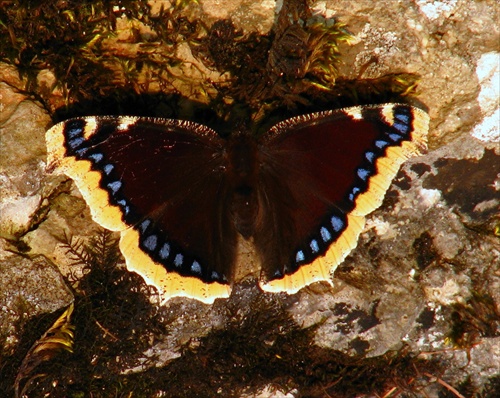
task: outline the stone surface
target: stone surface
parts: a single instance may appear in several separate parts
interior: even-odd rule
[[[0,237],[13,238],[21,235],[28,230],[33,216],[40,206],[43,177],[45,173],[45,155],[44,132],[50,122],[50,118],[44,110],[36,103],[20,92],[22,84],[13,68],[2,64],[3,79],[0,83],[0,123],[1,127],[0,140],[0,190],[1,194],[0,207]]]
[[[16,255],[12,255],[0,260],[0,334],[9,336],[3,348],[2,355],[12,351],[20,337],[18,333],[22,330],[22,321],[41,314],[53,312],[70,304],[73,300],[73,295],[61,276],[59,270],[42,256],[29,259]]]
[[[430,108],[431,121],[429,153],[406,163],[390,189],[382,207],[371,215],[356,248],[336,272],[333,287],[319,284],[293,295],[263,296],[255,286],[239,286],[228,301],[219,300],[211,307],[188,300],[175,299],[159,310],[164,316],[166,333],[156,338],[144,352],[138,365],[121,369],[122,374],[137,374],[151,367],[161,367],[181,358],[187,343],[192,345],[231,322],[251,316],[259,300],[278,302],[281,309],[303,328],[315,326],[313,340],[318,347],[338,350],[350,356],[376,357],[406,345],[413,352],[448,361],[450,365],[440,378],[457,388],[467,378],[479,391],[498,370],[494,358],[500,355],[499,330],[492,336],[477,336],[478,342],[470,350],[451,348],[449,337],[454,305],[465,304],[475,291],[492,296],[496,310],[500,312],[500,244],[497,230],[500,223],[500,163],[499,68],[500,58],[499,7],[496,1],[361,1],[316,1],[314,9],[326,16],[336,15],[357,38],[356,44],[342,49],[341,75],[353,78],[367,65],[362,77],[375,77],[394,72],[419,73],[419,99]],[[0,65],[2,72],[0,126],[0,221],[1,251],[0,275],[1,325],[13,324],[18,317],[15,300],[21,296],[30,309],[28,316],[49,312],[68,304],[72,297],[57,271],[41,257],[30,260],[10,253],[13,241],[22,240],[30,257],[42,254],[59,266],[64,275],[70,274],[70,260],[56,239],[64,230],[86,239],[95,229],[84,202],[74,187],[61,188],[64,177],[47,176],[44,171],[45,151],[44,132],[50,123],[50,117],[40,104],[21,93],[22,84],[12,66]],[[232,16],[236,26],[246,31],[265,32],[271,28],[276,12],[274,2],[227,2],[201,1],[208,22]],[[264,381],[260,392],[244,396],[300,396],[298,392],[272,388]],[[50,200],[50,212],[41,220],[33,220]],[[8,328],[10,348],[19,338],[14,330]],[[436,387],[426,391],[429,396],[438,396]]]

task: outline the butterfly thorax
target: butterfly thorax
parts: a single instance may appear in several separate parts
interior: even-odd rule
[[[259,163],[258,154],[258,146],[256,141],[252,136],[245,134],[237,134],[229,139],[228,146],[226,151],[227,163],[227,175],[231,192],[231,214],[233,218],[235,227],[238,231],[245,239],[249,239],[253,235],[259,219],[259,207],[256,189]]]

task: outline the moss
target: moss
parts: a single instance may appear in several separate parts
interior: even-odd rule
[[[121,381],[120,370],[139,365],[139,355],[150,345],[152,336],[164,332],[157,310],[149,303],[148,298],[152,293],[139,276],[128,272],[121,262],[117,239],[109,231],[101,230],[86,244],[67,237],[63,238],[68,250],[68,255],[74,259],[75,263],[83,267],[83,277],[76,280],[69,280],[75,291],[75,307],[72,319],[74,331],[74,346],[72,355],[68,354],[52,359],[46,356],[44,360],[36,362],[36,366],[27,366],[23,363],[33,364],[33,349],[27,350],[48,328],[45,319],[54,317],[45,316],[25,322],[17,328],[23,338],[13,354],[4,358],[1,374],[1,391],[12,392],[16,370],[19,387],[25,388],[30,397],[49,395],[55,397],[66,397],[81,394],[104,394],[94,396],[106,396],[114,387],[113,379]],[[42,339],[36,343],[38,347],[47,339]]]
[[[495,375],[490,378],[487,383],[481,396],[479,397],[484,398],[495,397],[500,396],[500,375]]]
[[[25,392],[28,391],[32,383],[45,376],[44,372],[39,370],[46,362],[51,361],[62,351],[73,353],[73,326],[70,320],[73,309],[73,303],[68,308],[30,349],[24,358],[18,371],[15,383],[15,397],[21,397],[25,396]]]
[[[148,66],[152,70],[150,77],[165,85],[169,85],[173,77],[169,72],[170,68],[183,62],[173,55],[179,43],[192,40],[199,33],[198,24],[180,15],[188,1],[175,1],[173,7],[167,10],[161,9],[158,14],[152,15],[151,8],[146,1],[61,1],[52,2],[36,1],[6,2],[0,11],[0,60],[15,65],[26,82],[25,91],[36,96],[53,111],[50,94],[56,88],[62,91],[66,105],[102,97],[113,97],[119,102],[123,91],[133,92],[137,95],[147,91],[148,85],[140,86],[140,76]],[[117,21],[123,15],[131,22],[129,30],[131,44],[137,44],[137,51],[131,54],[123,53],[120,47],[110,47],[108,42],[118,34]],[[47,94],[38,84],[37,75],[43,70],[51,70],[56,80]],[[150,29],[152,37],[140,33],[134,26],[133,22]]]
[[[200,17],[201,11],[193,1],[175,1],[172,7],[153,11],[147,1],[60,1],[55,2],[13,2],[0,10],[0,59],[16,66],[26,82],[25,91],[38,99],[51,111],[61,109],[57,118],[87,114],[135,114],[190,118],[199,111],[184,113],[186,100],[193,101],[189,108],[203,109],[208,106],[220,120],[225,121],[242,105],[249,109],[250,119],[265,126],[279,118],[303,112],[349,105],[400,100],[414,93],[418,77],[410,74],[394,74],[375,79],[345,79],[338,75],[342,46],[348,44],[352,38],[346,27],[334,19],[326,19],[312,15],[304,0],[286,1],[270,34],[242,33],[228,20],[217,21],[209,28]],[[175,54],[180,45],[188,46],[198,62],[230,77],[227,81],[216,83],[184,73],[194,67]],[[56,77],[48,88],[40,85],[39,73],[47,69]],[[54,96],[55,88],[62,93],[63,103],[58,95]],[[124,17],[129,24],[119,23]],[[180,89],[184,98],[179,100]]]
[[[480,338],[497,337],[500,335],[500,315],[493,299],[490,295],[478,291],[474,291],[469,299],[464,303],[457,303],[451,306],[452,312],[451,317],[452,325],[451,330],[447,338],[454,346],[471,349]]]
[[[228,321],[221,329],[213,329],[207,336],[186,343],[180,357],[158,368],[153,357],[145,360],[143,353],[157,340],[162,340],[168,331],[168,315],[149,303],[148,297],[151,293],[140,277],[125,270],[120,258],[116,236],[107,231],[101,230],[87,243],[63,237],[70,257],[83,268],[84,277],[69,281],[75,289],[75,307],[72,319],[74,330],[73,354],[65,353],[36,366],[36,373],[43,376],[31,380],[26,391],[30,397],[79,397],[83,396],[106,397],[112,394],[119,396],[211,397],[239,397],[243,392],[251,393],[271,384],[282,391],[296,389],[304,396],[315,397],[348,397],[361,394],[382,395],[388,391],[411,392],[425,387],[430,381],[420,375],[425,372],[439,374],[441,365],[436,362],[422,359],[403,350],[375,358],[350,357],[340,352],[315,346],[314,340],[315,330],[319,325],[304,329],[292,320],[279,296],[264,294],[256,289],[253,295],[233,296],[213,309],[223,312]],[[29,354],[28,350],[53,321],[30,320],[25,326],[24,340],[15,353],[4,360],[0,376],[3,390],[9,392],[14,387],[5,383],[14,380],[14,373]],[[142,365],[147,370],[126,375],[122,372]]]

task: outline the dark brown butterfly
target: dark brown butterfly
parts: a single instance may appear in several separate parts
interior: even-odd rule
[[[215,298],[228,296],[242,262],[237,249],[240,241],[252,243],[260,263],[260,286],[264,291],[293,293],[316,281],[330,281],[332,272],[356,245],[367,214],[379,207],[402,162],[425,149],[429,118],[425,112],[409,105],[387,104],[348,108],[299,116],[278,123],[259,138],[241,132],[224,139],[208,127],[191,122],[171,119],[101,116],[70,119],[54,126],[46,133],[49,169],[58,168],[74,180],[90,208],[94,220],[105,228],[121,233],[120,246],[129,270],[137,272],[158,289],[163,300],[176,296],[188,296],[211,304]]]

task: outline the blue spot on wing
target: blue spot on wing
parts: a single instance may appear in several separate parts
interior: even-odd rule
[[[334,230],[334,231],[338,233],[339,232],[344,228],[344,223],[342,219],[334,215],[334,216],[331,217],[331,223]]]
[[[73,149],[77,148],[78,147],[85,141],[84,138],[78,137],[79,138],[75,138],[68,141],[68,145]]]
[[[386,141],[382,140],[376,140],[375,142],[375,146],[380,149],[382,149],[388,146],[390,144]]]
[[[389,133],[388,136],[391,140],[391,141],[395,142],[399,142],[403,140],[403,137],[401,135],[394,133]]]
[[[96,153],[92,154],[88,157],[94,161],[94,163],[99,163],[103,158],[103,154],[99,153]]]
[[[395,122],[392,127],[393,127],[401,133],[401,134],[406,135],[409,131],[410,130],[408,125],[400,122]]]
[[[357,173],[358,177],[364,181],[366,181],[370,174],[370,171],[366,169],[360,168],[357,171]]]
[[[310,247],[313,253],[315,253],[319,252],[319,248],[318,243],[314,238],[310,243]]]
[[[69,139],[72,139],[82,134],[83,133],[83,129],[79,127],[69,127],[67,130],[67,135]]]
[[[394,120],[395,119],[401,122],[406,125],[409,125],[410,118],[409,114],[405,113],[395,112],[394,116]]]
[[[370,151],[369,151],[365,153],[365,158],[372,164],[375,159],[375,153]]]
[[[144,245],[148,250],[153,251],[156,249],[157,243],[157,236],[155,235],[149,235],[144,241]]]
[[[201,275],[202,269],[200,264],[195,260],[194,260],[191,266],[191,270],[193,273]]]
[[[164,260],[167,259],[170,253],[170,246],[168,243],[164,243],[162,247],[159,252],[159,254],[160,258]]]
[[[77,155],[81,157],[85,155],[85,153],[90,149],[86,147],[82,147],[84,148],[81,148],[75,151]]]
[[[174,264],[177,268],[178,267],[182,266],[183,262],[183,255],[181,254],[177,254],[174,260]]]
[[[108,175],[111,173],[114,168],[114,165],[110,164],[106,164],[103,169],[105,174]]]
[[[113,194],[116,194],[121,187],[122,185],[123,184],[119,181],[115,181],[108,184],[107,185],[108,188],[110,188]]]
[[[220,276],[216,271],[212,271],[211,276],[212,279],[215,280],[220,280]]]
[[[325,227],[321,227],[320,232],[322,239],[325,243],[329,242],[331,239],[331,235],[327,228]]]
[[[355,198],[360,191],[360,189],[359,187],[355,187],[351,190],[353,191],[348,195],[348,197],[350,201],[354,201],[355,199]]]
[[[143,235],[151,223],[151,220],[147,219],[143,221],[139,226],[141,233],[143,233]]]

